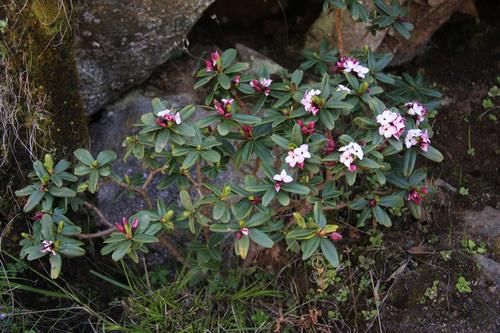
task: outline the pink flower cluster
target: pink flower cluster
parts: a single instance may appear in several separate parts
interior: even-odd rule
[[[232,116],[231,112],[232,106],[234,99],[221,99],[222,103],[216,100],[214,100],[214,105],[216,110],[219,115],[227,119],[231,118]]]
[[[424,105],[418,102],[415,101],[404,103],[407,108],[407,113],[412,116],[416,117],[416,125],[418,125],[425,120],[425,116],[426,116],[428,112]]]
[[[427,187],[424,186],[419,189],[415,188],[413,188],[409,191],[407,197],[405,198],[409,201],[411,201],[418,205],[420,205],[421,202],[426,194],[428,194],[428,190]]]
[[[273,80],[265,78],[260,78],[259,80],[253,79],[255,80],[250,81],[250,86],[256,91],[260,93],[264,93],[267,97],[268,96],[270,92],[270,88],[269,88]]]
[[[289,166],[293,168],[297,165],[302,169],[304,165],[305,159],[311,158],[311,155],[309,151],[308,152],[309,146],[306,144],[302,144],[301,146],[289,151],[288,154],[289,155],[285,158],[285,162],[289,164]]]
[[[208,72],[216,71],[220,71],[221,67],[221,58],[218,52],[219,51],[215,51],[211,53],[210,58],[209,60],[205,60],[205,70]]]
[[[332,232],[329,237],[333,241],[339,241],[343,239],[342,233],[341,235],[339,232]]]
[[[416,146],[418,145],[421,150],[427,153],[430,142],[430,141],[427,130],[415,129],[410,129],[407,133],[405,140],[405,144],[408,149],[412,147],[412,146]]]
[[[364,156],[363,150],[362,149],[360,145],[355,142],[350,142],[349,144],[340,148],[339,147],[339,151],[343,153],[340,156],[340,162],[344,164],[348,169],[351,173],[355,172],[357,168],[354,162],[356,158],[360,160],[362,160]]]
[[[377,115],[376,119],[378,124],[380,124],[379,130],[379,134],[387,138],[393,137],[399,140],[399,139],[405,128],[405,123],[406,121],[399,113],[390,111],[391,110],[385,110],[381,115]]]
[[[298,120],[297,123],[300,126],[301,132],[304,135],[310,135],[314,133],[315,131],[315,123],[314,121],[308,122],[306,125],[302,120]]]
[[[315,115],[320,111],[320,102],[321,100],[319,96],[321,93],[321,91],[317,89],[307,90],[301,101],[301,103],[304,107],[306,111]]]
[[[131,225],[128,219],[129,218],[123,217],[121,223],[115,223],[115,225],[114,225],[117,230],[125,235],[127,239],[132,239],[134,230],[137,229],[139,223],[139,219],[135,217]]]
[[[333,68],[334,73],[335,72],[340,72],[347,73],[354,72],[359,78],[364,79],[369,70],[367,67],[362,66],[358,60],[353,57],[341,57],[340,59]]]
[[[178,125],[182,123],[181,119],[180,114],[179,112],[173,112],[167,109],[162,111],[158,112],[157,117],[155,120],[156,124],[162,127],[171,127],[174,123]]]

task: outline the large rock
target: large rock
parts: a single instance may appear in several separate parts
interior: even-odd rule
[[[345,53],[368,46],[370,49],[382,52],[392,52],[395,56],[391,65],[398,65],[411,60],[421,51],[433,35],[443,24],[447,22],[452,14],[457,11],[472,15],[477,15],[474,4],[472,0],[431,0],[409,1],[399,0],[408,10],[408,19],[415,27],[411,34],[411,38],[407,40],[391,30],[381,30],[374,36],[367,32],[365,23],[354,22],[347,11],[342,11],[342,17],[341,21]],[[333,11],[328,14],[322,13],[308,31],[305,41],[305,48],[317,49],[321,41],[325,39],[332,45],[337,45],[337,37],[335,31],[335,16]],[[362,0],[361,2],[370,9],[373,7],[372,0]]]
[[[94,114],[106,104],[115,99],[126,90],[140,83],[149,77],[155,68],[169,59],[172,53],[179,45],[204,11],[214,0],[133,0],[129,1],[117,0],[80,0],[76,5],[78,19],[75,40],[77,67],[79,72],[82,98],[88,114]]]
[[[388,30],[379,31],[375,36],[367,32],[367,25],[361,22],[357,23],[352,20],[350,13],[346,10],[342,10],[341,15],[341,24],[344,47],[345,52],[362,48],[366,45],[373,50],[377,49],[383,41]],[[321,13],[317,20],[314,22],[307,33],[304,47],[308,49],[318,49],[321,42],[326,39],[330,45],[337,45],[336,23],[335,10],[328,13]],[[361,0],[364,6],[372,10],[373,8],[373,0]]]

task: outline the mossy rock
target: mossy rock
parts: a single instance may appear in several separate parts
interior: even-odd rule
[[[79,92],[80,88],[73,48],[73,38],[69,24],[71,17],[67,17],[69,5],[65,0],[30,0],[23,8],[12,4],[8,9],[9,22],[16,22],[14,26],[10,27],[6,35],[5,42],[12,52],[9,58],[13,75],[17,73],[26,73],[29,78],[29,87],[19,87],[20,93],[33,96],[37,99],[45,101],[43,107],[48,113],[48,117],[39,117],[35,114],[30,113],[29,106],[22,106],[27,109],[20,113],[22,120],[27,126],[34,125],[40,128],[39,132],[44,134],[37,138],[37,144],[46,150],[54,151],[57,157],[66,157],[77,147],[86,146],[88,142],[87,118],[84,112]]]

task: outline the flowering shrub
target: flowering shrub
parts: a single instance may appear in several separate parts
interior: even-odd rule
[[[237,255],[245,259],[252,244],[265,248],[286,244],[287,251],[300,252],[304,261],[319,251],[334,268],[341,264],[336,244],[342,241],[344,232],[351,225],[361,228],[367,224],[389,227],[393,224],[392,213],[409,213],[419,219],[427,191],[425,170],[415,167],[418,155],[439,163],[444,157],[431,145],[432,129],[428,120],[435,115],[440,94],[426,87],[420,75],[396,77],[381,72],[391,59],[390,54],[376,55],[367,50],[345,58],[322,43],[320,52],[306,51],[306,57],[314,53],[319,56],[302,64],[302,69],[312,69],[323,75],[317,79],[312,73],[307,78],[301,68],[281,78],[271,77],[263,70],[257,77],[245,74],[248,64],[236,62],[237,52],[233,49],[212,52],[196,75],[199,79],[194,88],[206,89],[205,111],[197,111],[193,104],[177,109],[165,102],[154,98],[151,112],[143,115],[137,125],[138,131],[124,140],[125,158],[133,157],[142,161],[146,174],[140,185],[112,171],[111,163],[118,157],[113,151],[102,151],[95,157],[84,148],[74,151],[75,163],[62,160],[55,164],[50,155],[33,163],[32,184],[16,192],[17,196],[28,197],[23,211],[34,212],[31,233],[23,233],[21,256],[31,261],[48,255],[51,265],[51,277],[56,278],[61,271],[62,258],[85,255],[83,239],[104,237],[103,255],[111,254],[116,262],[127,256],[135,262],[139,262],[139,252],[148,253],[147,244],[158,242],[178,260],[187,264],[184,254],[170,239],[170,233],[186,230],[193,235],[189,248],[196,249],[198,262],[221,261],[224,255],[220,248],[230,239]],[[136,194],[149,207],[125,217],[113,217],[110,222],[96,206],[84,199],[84,192],[95,193],[103,182],[112,182]],[[69,210],[77,211],[83,207],[93,210],[103,230],[93,234],[83,233],[79,224],[69,220]],[[160,178],[159,189],[176,186],[179,198],[168,204],[159,199],[151,198],[148,190],[155,178]],[[228,168],[242,174],[238,182],[224,183],[224,177],[218,177]],[[350,1],[351,11],[357,2]]]
[[[55,165],[50,155],[34,163],[33,184],[16,192],[18,196],[28,196],[24,211],[36,211],[31,234],[23,234],[21,256],[32,260],[48,255],[52,266],[52,277],[58,277],[63,257],[84,255],[82,238],[105,237],[102,255],[111,254],[116,262],[127,255],[137,263],[139,252],[148,252],[146,244],[160,241],[158,236],[187,228],[199,242],[198,250],[219,261],[223,255],[216,249],[223,239],[232,238],[236,255],[246,258],[251,242],[267,249],[284,241],[290,251],[301,251],[304,261],[319,250],[334,267],[340,262],[335,243],[342,240],[342,231],[352,224],[361,227],[369,222],[391,227],[391,209],[400,209],[420,218],[422,201],[427,193],[424,170],[414,168],[418,154],[437,162],[442,160],[441,154],[430,145],[431,130],[428,120],[436,103],[429,99],[438,96],[435,92],[421,86],[421,78],[414,79],[407,75],[400,79],[380,72],[390,59],[389,55],[376,56],[368,51],[355,57],[332,59],[330,72],[323,75],[320,82],[305,80],[303,70],[298,70],[279,80],[263,74],[257,78],[244,74],[247,64],[235,63],[236,51],[230,48],[221,54],[215,50],[198,73],[199,81],[195,87],[209,86],[206,111],[195,121],[195,106],[189,105],[177,110],[157,98],[153,100],[151,112],[141,116],[138,133],[125,139],[126,157],[132,156],[141,160],[148,175],[140,186],[132,184],[112,171],[111,163],[118,156],[112,151],[101,151],[96,158],[88,150],[78,149],[74,152],[77,164],[62,160]],[[113,182],[139,195],[149,207],[128,217],[114,217],[110,223],[96,207],[81,197],[84,192],[94,193],[102,182]],[[95,234],[83,234],[80,226],[67,218],[68,209],[78,210],[83,206],[93,209],[106,229]],[[147,190],[155,177],[162,178],[160,187],[178,186],[180,206],[151,199]],[[240,182],[222,185],[214,179],[227,168],[244,171]],[[185,257],[166,237],[162,243],[181,261]]]

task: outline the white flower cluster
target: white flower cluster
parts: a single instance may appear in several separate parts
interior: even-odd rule
[[[350,142],[349,144],[340,148],[339,147],[339,151],[343,153],[340,156],[340,162],[344,164],[349,170],[349,171],[353,172],[356,170],[356,166],[353,164],[356,157],[360,160],[362,160],[364,156],[363,150],[362,149],[360,145],[355,142]]]
[[[301,103],[304,107],[306,111],[311,113],[315,116],[319,111],[319,107],[314,103],[313,99],[315,96],[319,96],[321,93],[321,91],[317,89],[312,89],[307,91],[301,101]]]
[[[296,166],[297,164],[301,167],[306,159],[311,158],[311,155],[309,151],[308,152],[309,146],[306,144],[302,144],[301,146],[289,151],[288,154],[289,155],[285,158],[285,162],[289,164],[292,168]]]
[[[379,134],[387,138],[393,137],[399,140],[399,139],[405,128],[405,123],[406,121],[399,113],[390,111],[391,110],[385,110],[384,112],[376,117],[377,123],[380,124],[379,130]]]

